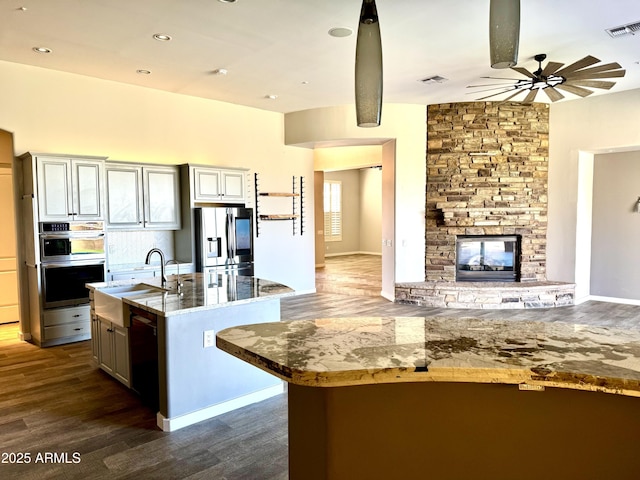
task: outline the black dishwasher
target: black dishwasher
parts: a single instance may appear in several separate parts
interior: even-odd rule
[[[132,382],[132,387],[141,397],[144,403],[155,411],[159,409],[159,386],[158,363],[157,321],[155,316],[146,312],[132,309],[131,315],[130,340]]]

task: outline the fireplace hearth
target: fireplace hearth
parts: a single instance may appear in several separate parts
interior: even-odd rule
[[[457,236],[456,241],[456,281],[473,282],[520,282],[520,245],[521,241],[519,235],[478,235],[476,236]]]

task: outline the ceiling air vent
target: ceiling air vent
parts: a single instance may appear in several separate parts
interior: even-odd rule
[[[427,84],[443,83],[447,81],[448,79],[444,77],[437,75],[429,77],[418,80],[422,83]]]
[[[628,35],[634,35],[638,32],[640,32],[640,21],[637,22],[612,28],[604,30],[612,37],[616,38]]]

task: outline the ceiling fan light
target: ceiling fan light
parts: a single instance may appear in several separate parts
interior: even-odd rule
[[[360,16],[357,37],[355,67],[355,98],[357,122],[358,127],[375,127],[380,125],[382,104],[383,75],[381,37],[375,0],[363,0]]]
[[[490,55],[491,67],[497,69],[501,69],[513,67],[517,64],[519,43],[520,19],[520,0],[490,0]]]

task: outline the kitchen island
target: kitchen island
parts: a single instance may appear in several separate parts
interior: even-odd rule
[[[100,297],[136,283],[130,280],[89,284],[94,320],[101,326],[92,329],[92,340],[96,357],[113,357],[103,337],[114,334],[116,338],[115,357],[113,371],[124,370],[119,376],[112,373],[110,363],[99,359],[98,363],[115,377],[141,394],[157,412],[157,424],[163,431],[172,431],[283,392],[283,382],[276,377],[258,370],[226,354],[215,347],[215,332],[228,327],[251,323],[276,322],[280,320],[280,298],[294,294],[293,290],[281,284],[260,278],[230,275],[192,273],[179,275],[169,275],[166,285],[161,285],[160,279],[146,279],[117,298],[116,308],[100,310]],[[125,345],[117,352],[117,338]]]
[[[640,332],[569,324],[444,318],[397,318],[321,319],[238,326],[217,333],[217,347],[288,382],[290,479],[477,479],[569,479],[638,478],[640,457],[637,453],[640,432]]]

